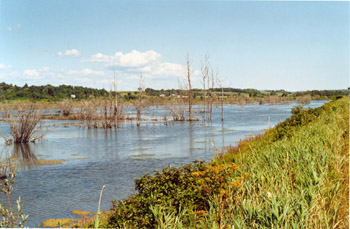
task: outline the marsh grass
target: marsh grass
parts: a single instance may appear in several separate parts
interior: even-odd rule
[[[241,167],[242,171],[251,173],[252,177],[244,183],[244,188],[241,194],[242,200],[238,204],[233,213],[231,222],[238,222],[246,227],[265,227],[322,228],[348,228],[349,224],[349,182],[349,142],[349,118],[349,101],[345,98],[323,106],[319,111],[319,116],[312,121],[302,125],[295,126],[295,128],[289,129],[290,133],[277,140],[274,136],[276,130],[272,129],[264,136],[242,143],[241,147],[236,148],[217,158],[222,164],[234,161]]]

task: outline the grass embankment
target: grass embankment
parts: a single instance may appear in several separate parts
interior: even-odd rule
[[[344,98],[315,109],[303,109],[297,108],[293,110],[293,116],[265,133],[252,139],[241,141],[237,147],[230,147],[208,164],[201,162],[194,162],[179,168],[166,168],[152,176],[146,175],[136,180],[135,184],[138,194],[132,196],[128,199],[120,202],[114,202],[114,209],[108,220],[101,223],[100,227],[135,228],[145,227],[150,228],[158,227],[165,228],[232,228],[280,228],[284,227],[301,228],[348,228],[349,224],[349,98]]]

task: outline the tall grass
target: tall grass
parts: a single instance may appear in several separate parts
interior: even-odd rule
[[[274,137],[276,130],[271,130],[262,138],[245,142],[242,147],[228,152],[216,161],[226,163],[233,161],[239,165],[242,171],[251,173],[252,177],[246,181],[241,195],[242,201],[238,203],[232,216],[228,223],[236,226],[241,225],[248,227],[267,227],[328,228],[348,228],[349,224],[349,172],[349,100],[345,98],[326,105],[319,111],[319,115],[311,122],[297,126],[293,129],[289,129],[290,133],[277,141]]]

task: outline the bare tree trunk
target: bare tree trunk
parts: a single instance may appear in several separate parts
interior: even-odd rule
[[[208,94],[208,98],[207,111],[208,115],[209,114],[210,100],[209,98],[210,94],[210,81],[209,72],[208,73],[207,80]],[[209,69],[207,70],[209,71]]]
[[[222,112],[221,119],[223,123],[224,121],[224,89],[222,81],[218,78],[218,72],[217,70],[216,79],[218,84],[221,89],[221,114]]]
[[[209,56],[207,53],[205,56],[204,62],[202,62],[201,70],[202,72],[202,82],[203,86],[204,106],[203,114],[204,112],[204,120],[206,120],[206,112],[207,114],[206,107],[206,93],[207,95],[206,86],[206,81],[209,76]]]
[[[186,74],[187,73],[188,89],[189,105],[188,103],[189,107],[189,121],[192,121],[192,94],[191,77],[191,70],[190,65],[189,54],[187,54],[187,70]]]
[[[142,74],[141,72],[140,79],[140,84],[138,90],[139,91],[138,104],[136,108],[137,110],[137,125],[139,128],[140,124],[141,116],[142,106],[141,101],[142,97],[143,85]]]
[[[221,119],[223,123],[224,120],[224,91],[222,86],[221,88],[221,104],[222,118]]]
[[[119,114],[118,111],[118,104],[117,89],[117,85],[116,72],[114,66],[113,67],[114,81],[113,83],[115,95],[114,102],[114,114],[113,112],[115,128],[117,128],[118,124],[118,117],[119,119],[118,114]]]
[[[211,96],[210,111],[210,120],[212,120],[213,105],[214,99],[214,74],[212,70],[211,75],[211,79],[212,77],[211,82],[212,80],[211,84],[212,82],[211,87]]]

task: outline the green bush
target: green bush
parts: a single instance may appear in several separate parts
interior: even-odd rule
[[[216,195],[220,195],[224,197],[229,194],[225,191],[229,187],[236,192],[240,187],[239,183],[247,177],[239,173],[238,167],[233,164],[227,165],[209,165],[202,161],[196,161],[179,168],[169,167],[162,170],[162,173],[157,171],[153,176],[147,174],[135,181],[135,187],[138,193],[126,200],[113,203],[114,207],[113,213],[109,219],[108,227],[124,227],[125,225],[138,228],[142,227],[153,228],[157,226],[157,222],[151,209],[156,206],[162,206],[168,211],[177,214],[183,209],[189,209],[190,213],[195,214],[202,214],[209,209],[209,199]],[[183,220],[184,225],[190,223],[190,218]]]

